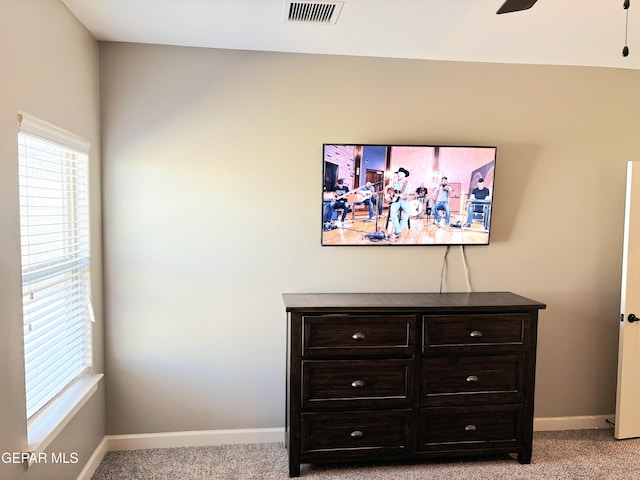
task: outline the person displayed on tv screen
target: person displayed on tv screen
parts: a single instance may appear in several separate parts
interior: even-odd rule
[[[399,238],[407,227],[410,213],[410,206],[408,200],[409,194],[412,193],[410,183],[408,179],[410,172],[401,166],[396,173],[396,177],[387,187],[387,193],[390,203],[389,212],[393,225],[395,238]]]
[[[341,221],[340,219],[341,224],[345,221],[349,208],[349,204],[347,200],[347,196],[349,192],[349,188],[345,184],[342,178],[337,180],[336,185],[333,190],[333,199],[325,205],[324,217],[323,222],[325,230],[329,230],[333,225],[333,218],[335,210],[342,210]]]
[[[448,178],[444,175],[441,179],[440,183],[433,193],[435,203],[433,208],[434,212],[435,224],[439,225],[442,219],[442,214],[444,211],[444,218],[446,227],[450,225],[450,210],[449,197],[451,193],[451,187],[448,183]]]
[[[484,186],[484,179],[480,178],[477,182],[477,186],[472,190],[469,197],[470,203],[468,210],[467,221],[466,227],[470,227],[473,221],[474,215],[481,214],[483,218],[483,226],[485,230],[488,229],[488,223],[489,219],[486,213],[486,205],[490,200],[490,189]],[[479,201],[478,203],[474,203],[474,201]]]
[[[369,213],[369,220],[373,219],[375,215],[374,208],[378,204],[378,200],[376,196],[375,188],[372,183],[373,182],[368,181],[365,185],[361,186],[358,190],[358,194],[362,199],[362,204],[368,207]],[[378,208],[380,214],[383,207],[381,203]]]
[[[419,203],[419,209],[418,213],[421,217],[423,213],[428,215],[428,200],[427,198],[428,190],[425,186],[423,181],[416,190],[416,196]]]

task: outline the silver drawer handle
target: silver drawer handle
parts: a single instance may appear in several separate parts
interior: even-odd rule
[[[351,385],[354,388],[360,388],[364,387],[365,383],[361,380],[356,380],[352,382]]]
[[[364,433],[361,431],[356,430],[356,431],[351,432],[350,436],[353,438],[360,438],[364,436]]]
[[[365,334],[361,332],[357,332],[352,335],[352,339],[357,340],[361,340],[365,339]]]
[[[475,425],[471,424],[466,426],[465,427],[465,431],[476,431],[477,429],[477,427]]]
[[[473,331],[470,333],[470,337],[475,338],[481,338],[483,335],[484,334],[480,331],[479,331],[475,330],[477,331]]]
[[[474,375],[471,375],[466,378],[467,383],[468,382],[477,382],[479,381],[479,377]]]

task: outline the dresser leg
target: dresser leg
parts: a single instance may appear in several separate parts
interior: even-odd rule
[[[517,459],[520,464],[530,464],[532,459],[532,450],[530,449],[528,450],[517,454]]]
[[[291,463],[289,465],[289,477],[293,478],[294,477],[299,477],[300,475],[300,465],[299,463],[295,464]]]
[[[300,455],[292,443],[290,438],[288,438],[287,451],[288,455],[289,477],[300,477]]]

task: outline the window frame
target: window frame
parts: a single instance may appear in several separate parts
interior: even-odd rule
[[[90,142],[20,111],[18,117],[18,145],[20,209],[23,310],[25,353],[25,411],[29,452],[42,452],[47,446],[96,391],[102,374],[94,375],[93,340],[93,324],[95,320],[91,303],[91,273],[89,165]],[[31,344],[29,314],[33,295],[27,285],[34,277],[39,280],[54,279],[53,284],[60,280],[61,291],[49,291],[53,298],[70,303],[79,309],[77,319],[59,319],[71,315],[62,307],[55,305],[58,316],[42,313],[44,309],[40,308],[39,317],[52,324],[58,322],[63,333],[56,342],[54,348],[56,355],[71,350],[72,365],[66,374],[59,373],[61,380],[52,391],[46,391],[45,400],[34,401],[28,383],[37,367],[27,366],[27,357]],[[46,207],[54,211],[57,224],[47,225],[43,221],[38,228],[49,229],[58,239],[52,243],[57,247],[64,244],[64,253],[50,254],[51,263],[45,269],[34,269],[30,264],[29,253],[24,250],[36,230],[25,226],[38,207],[36,201],[50,202]],[[51,172],[44,173],[40,178],[24,169],[32,160],[38,169],[50,159],[54,159]],[[82,184],[77,183],[76,172],[64,165],[70,155],[72,163],[79,159],[83,162]],[[39,146],[51,147],[53,153],[43,154],[44,161],[38,158],[37,150],[27,151],[26,142]],[[64,340],[74,336],[83,345],[79,349],[68,349]],[[35,182],[36,187],[40,187],[39,193],[28,193],[25,179]],[[63,262],[67,262],[71,273],[61,274]],[[41,355],[35,363],[45,361],[47,355]],[[50,201],[46,189],[53,185]],[[63,243],[70,240],[79,244],[69,246]],[[82,230],[78,229],[78,220],[82,221]],[[50,375],[42,376],[48,384]],[[39,252],[41,257],[47,259],[47,254]],[[79,185],[84,192],[76,191]]]

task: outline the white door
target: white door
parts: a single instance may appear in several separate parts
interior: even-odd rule
[[[640,162],[627,162],[627,177],[624,232],[620,321],[616,409],[614,434],[617,439],[640,437],[640,320],[640,271]]]

